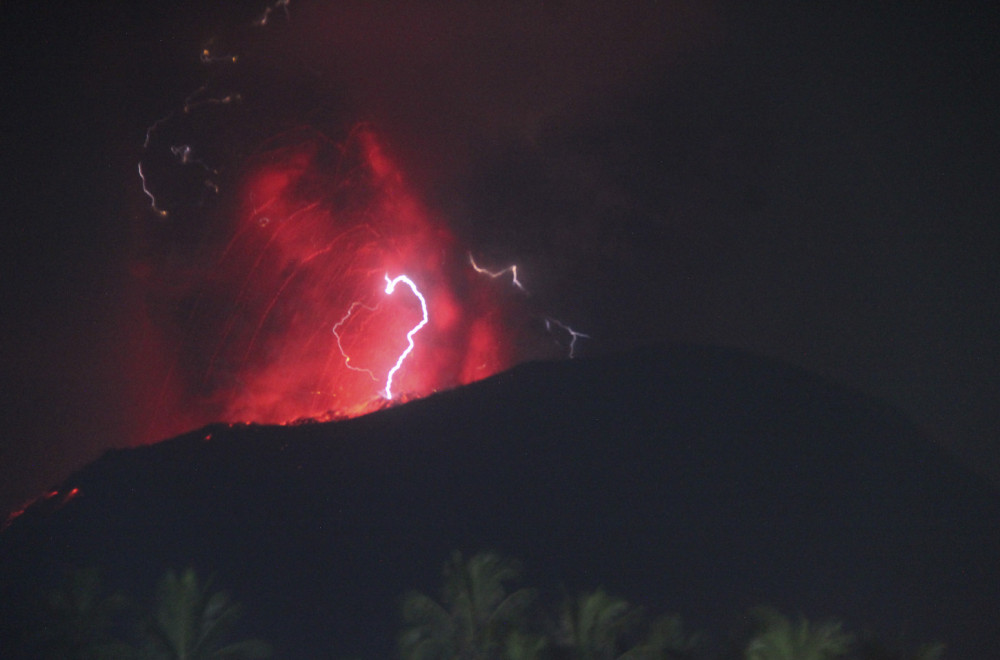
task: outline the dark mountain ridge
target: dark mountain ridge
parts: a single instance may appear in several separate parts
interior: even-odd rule
[[[392,657],[400,596],[412,587],[436,594],[441,565],[453,549],[495,549],[525,562],[525,584],[574,592],[600,586],[656,611],[674,611],[720,635],[743,609],[761,602],[811,617],[835,616],[891,636],[905,629],[915,642],[944,639],[957,657],[987,657],[1000,643],[1000,496],[985,481],[960,466],[887,406],[783,364],[725,350],[673,345],[569,362],[527,364],[478,383],[352,420],[281,427],[213,425],[151,446],[111,451],[61,484],[57,496],[26,511],[0,537],[1,645],[23,624],[18,605],[53,581],[65,567],[100,565],[111,585],[146,594],[165,568],[191,566],[210,573],[247,607],[246,624],[289,657]]]

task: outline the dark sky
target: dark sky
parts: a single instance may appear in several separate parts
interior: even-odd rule
[[[582,352],[601,353],[655,341],[682,341],[736,347],[799,365],[895,405],[933,438],[1000,483],[998,256],[998,52],[988,4],[948,3],[893,9],[870,3],[821,3],[792,9],[764,3],[654,2],[397,3],[347,2],[326,6],[294,1],[262,29],[251,26],[263,9],[200,3],[16,3],[4,5],[5,66],[2,117],[4,237],[2,346],[5,431],[0,446],[0,506],[21,502],[108,447],[129,445],[142,433],[148,384],[134,381],[135,343],[146,322],[134,289],[137,237],[154,221],[136,173],[146,129],[212,76],[199,52],[239,53],[246,66],[231,80],[257,92],[257,110],[245,110],[231,135],[259,142],[294,123],[345,133],[352,121],[372,121],[422,196],[471,248],[502,263],[517,262],[537,305],[593,336]]]

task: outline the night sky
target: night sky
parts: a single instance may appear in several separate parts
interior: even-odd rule
[[[141,284],[151,273],[180,262],[169,284],[205,275],[197,256],[219,246],[239,169],[275,135],[308,127],[341,142],[360,121],[371,124],[413,193],[459,244],[499,266],[516,263],[535,309],[591,335],[578,348],[583,357],[665,340],[731,347],[786,361],[895,405],[933,439],[1000,484],[998,257],[998,50],[988,4],[953,3],[891,9],[868,3],[829,3],[788,10],[773,3],[644,2],[409,3],[293,3],[256,27],[266,4],[76,2],[74,8],[19,2],[3,6],[4,76],[2,102],[4,253],[2,337],[4,428],[0,452],[0,507],[21,503],[108,448],[146,442],[152,418],[162,415],[165,374],[188,369],[169,340],[173,298]],[[226,87],[245,100],[172,125],[218,166],[219,195],[177,180],[176,211],[164,219],[153,213],[137,172],[148,127],[178,111],[205,82],[211,94]],[[198,61],[203,51],[238,56],[236,65]]]

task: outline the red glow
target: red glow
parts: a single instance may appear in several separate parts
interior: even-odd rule
[[[218,421],[273,423],[355,416],[385,405],[386,399],[409,400],[486,377],[515,364],[518,338],[510,328],[524,328],[526,315],[506,286],[476,272],[448,227],[422,204],[371,129],[360,126],[339,146],[311,130],[280,138],[247,164],[230,224],[213,255],[181,268],[164,258],[150,270],[148,298],[157,296],[171,302],[173,314],[165,324],[167,343],[177,356],[158,394],[150,440],[195,425]],[[392,296],[385,284],[398,275],[406,275],[426,300],[426,324],[412,332],[421,321],[421,302],[404,286]],[[384,390],[391,374],[391,398]]]
[[[30,508],[40,513],[49,514],[61,508],[80,494],[79,488],[75,487],[65,492],[58,490],[46,491],[32,500],[10,512],[0,526],[0,532],[8,528],[14,521],[20,517]]]

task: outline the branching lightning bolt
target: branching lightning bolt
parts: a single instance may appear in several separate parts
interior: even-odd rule
[[[547,332],[554,333],[556,329],[560,330],[568,334],[570,338],[568,345],[568,357],[573,359],[577,340],[581,338],[590,339],[589,335],[575,330],[561,321],[551,317],[544,317],[544,323]],[[517,274],[517,265],[512,265],[498,271],[492,271],[478,265],[470,251],[468,257],[471,266],[478,273],[496,279],[507,273],[511,274],[513,285],[526,294],[529,293],[519,280]]]
[[[397,283],[402,282],[409,286],[414,295],[419,299],[422,311],[422,320],[407,333],[408,346],[399,357],[392,369],[388,373],[384,392],[386,399],[392,399],[391,387],[393,378],[405,359],[414,348],[413,336],[428,323],[428,312],[426,300],[412,280],[405,275],[400,275],[391,280],[386,273],[385,278],[387,284],[385,290],[386,295],[392,295]]]
[[[485,268],[480,267],[476,262],[471,252],[467,254],[472,267],[477,273],[484,274],[494,279],[498,278],[506,273],[511,273],[513,285],[526,294],[527,291],[518,278],[517,273],[517,268],[516,264],[508,267],[499,271],[491,271]]]
[[[383,394],[386,399],[393,399],[392,382],[395,375],[414,348],[414,336],[428,323],[429,317],[426,300],[413,281],[404,274],[391,279],[385,274],[386,286],[383,293],[390,296],[394,293],[396,285],[401,282],[407,285],[420,302],[422,313],[421,321],[407,332],[408,345],[400,355],[387,375]],[[340,328],[348,321],[359,307],[372,312],[376,311],[380,305],[368,306],[355,300],[345,314],[333,327],[333,333],[336,338],[338,347],[345,360],[345,366],[352,370],[367,373],[372,379],[377,381],[375,374],[369,369],[355,366],[350,363],[350,357],[344,349],[339,332]]]
[[[339,330],[351,317],[357,308],[361,307],[371,312],[375,312],[378,309],[379,305],[373,307],[365,305],[360,302],[356,301],[351,304],[348,310],[344,315],[333,327],[333,332],[339,349],[344,358],[344,363],[346,367],[352,370],[367,373],[373,380],[377,382],[377,378],[371,370],[366,368],[353,366],[350,362],[351,358],[346,352],[343,346]]]
[[[592,338],[588,335],[577,331],[565,324],[551,317],[546,317],[544,321],[545,325],[547,331],[552,332],[554,326],[564,331],[569,334],[571,338],[568,347],[569,353],[568,357],[573,358],[577,339],[582,338]]]

